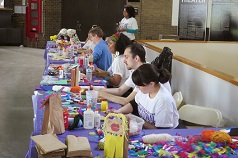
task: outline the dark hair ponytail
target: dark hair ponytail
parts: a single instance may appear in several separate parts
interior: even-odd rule
[[[145,86],[149,84],[151,82],[155,82],[157,85],[159,82],[163,84],[169,81],[169,80],[171,76],[169,72],[165,69],[159,69],[155,66],[151,64],[144,64],[142,65],[134,71],[132,75],[132,79],[135,85],[140,86]]]
[[[163,84],[169,81],[171,77],[171,76],[170,72],[166,69],[161,68],[163,69],[158,69],[158,74],[160,74],[159,77],[159,82]]]

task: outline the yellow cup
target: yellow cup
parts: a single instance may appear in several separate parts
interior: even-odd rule
[[[108,102],[106,101],[102,101],[101,104],[101,111],[103,112],[107,111],[108,107]]]

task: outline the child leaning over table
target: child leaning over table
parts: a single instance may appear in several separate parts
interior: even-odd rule
[[[178,120],[179,120],[179,116],[174,99],[170,92],[162,85],[170,79],[170,74],[167,70],[163,69],[159,69],[155,66],[151,64],[144,64],[134,71],[132,75],[132,79],[138,89],[139,89],[135,97],[135,99],[126,105],[115,111],[117,113],[121,113],[126,114],[131,113],[135,113],[145,120],[144,128],[151,129],[164,129],[175,128],[179,125]]]

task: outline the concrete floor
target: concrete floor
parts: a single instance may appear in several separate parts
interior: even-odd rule
[[[27,152],[29,143],[30,137],[31,132],[33,132],[33,111],[31,97],[33,93],[35,86],[39,85],[43,73],[45,61],[43,57],[44,49],[24,48],[17,47],[11,46],[0,46],[0,100],[0,158],[24,158]]]

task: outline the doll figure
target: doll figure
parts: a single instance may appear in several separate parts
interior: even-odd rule
[[[79,39],[76,33],[76,30],[74,29],[68,29],[67,32],[68,37],[69,35],[71,45],[78,45],[78,43],[80,43]]]
[[[67,29],[63,28],[64,29],[61,29],[57,36],[58,40],[65,40],[69,41],[69,39],[67,33]]]
[[[113,157],[120,158],[126,158],[128,154],[128,121],[126,116],[122,114],[110,113],[105,117],[105,118],[103,126],[103,129],[102,127],[105,136],[104,151],[104,156],[108,158],[115,158]]]

